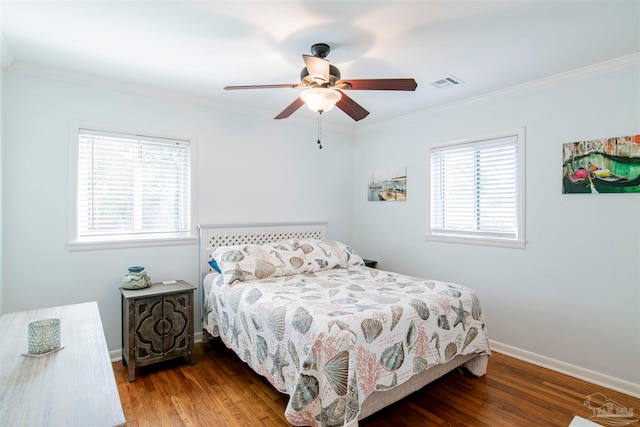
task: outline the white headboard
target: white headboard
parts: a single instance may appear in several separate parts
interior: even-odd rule
[[[255,244],[270,243],[295,238],[325,239],[326,222],[306,222],[304,223],[274,223],[252,224],[198,224],[199,232],[200,271],[201,275],[200,280],[207,274],[213,271],[208,262],[210,258],[209,247],[227,246],[243,244]]]

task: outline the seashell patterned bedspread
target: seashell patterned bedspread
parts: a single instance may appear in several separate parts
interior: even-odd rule
[[[256,372],[266,377],[273,386],[290,397],[285,413],[287,420],[296,426],[356,426],[361,404],[373,391],[391,388],[402,383],[415,374],[435,365],[447,362],[458,354],[489,354],[490,350],[480,302],[475,292],[463,286],[418,278],[359,266],[352,266],[304,274],[235,283],[231,286],[223,284],[222,275],[214,273],[207,276],[204,327],[214,336],[218,336]]]

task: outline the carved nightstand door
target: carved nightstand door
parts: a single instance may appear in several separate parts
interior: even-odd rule
[[[152,284],[149,288],[130,290],[121,288],[122,298],[122,316],[123,364],[128,366],[129,381],[135,380],[135,368],[170,359],[183,356],[189,356],[189,363],[194,364],[193,348],[194,340],[193,303],[195,287],[183,281],[179,281],[176,285]]]

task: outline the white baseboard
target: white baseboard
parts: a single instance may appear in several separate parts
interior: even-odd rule
[[[491,350],[523,361],[567,375],[604,387],[638,398],[640,398],[640,384],[634,383],[615,377],[607,375],[557,360],[498,342],[490,340]]]
[[[111,362],[115,362],[123,360],[122,359],[122,349],[119,349],[111,351],[110,350],[109,354]],[[194,335],[194,343],[197,343],[202,342],[202,332],[195,332]]]

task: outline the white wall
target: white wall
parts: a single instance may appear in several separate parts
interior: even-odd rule
[[[3,150],[3,121],[4,123],[3,113],[4,109],[2,108],[3,104],[4,84],[4,68],[0,65],[0,317],[3,312],[3,265],[2,261],[3,247],[3,234],[2,236],[3,224],[2,216],[3,208],[3,188],[2,184],[3,168],[2,154]],[[2,38],[1,27],[0,30],[0,50],[2,47]]]
[[[413,120],[357,136],[355,148],[355,218],[356,247],[366,257],[378,260],[378,267],[470,286],[479,291],[492,340],[581,368],[633,383],[640,390],[640,201],[638,194],[561,195],[562,144],[567,142],[640,133],[640,69],[633,67],[569,83],[524,91],[490,101],[460,105],[449,110],[433,111]],[[457,138],[477,136],[526,125],[526,249],[512,249],[452,244],[425,241],[426,177],[427,146]],[[408,169],[408,200],[404,203],[367,202],[367,173],[371,170],[406,165]]]
[[[2,5],[0,2],[0,317],[3,312],[3,265],[2,261],[3,245],[3,237],[2,232],[3,228],[2,213],[3,209],[2,172],[3,133],[3,125],[4,119],[3,115],[4,91],[4,70],[5,66],[8,66],[11,60],[9,51],[4,39],[2,31]]]
[[[318,150],[315,143],[317,134],[314,128],[293,125],[285,121],[257,118],[164,100],[7,72],[5,78],[3,198],[4,250],[3,259],[4,311],[8,312],[96,300],[99,306],[109,349],[121,349],[119,283],[130,265],[143,265],[153,280],[182,279],[198,284],[198,245],[167,247],[71,252],[67,248],[69,229],[70,123],[75,120],[196,138],[197,221],[203,223],[267,222],[328,220],[327,236],[352,243],[353,221],[353,136],[324,130],[324,150]],[[196,330],[201,327],[197,319]]]

